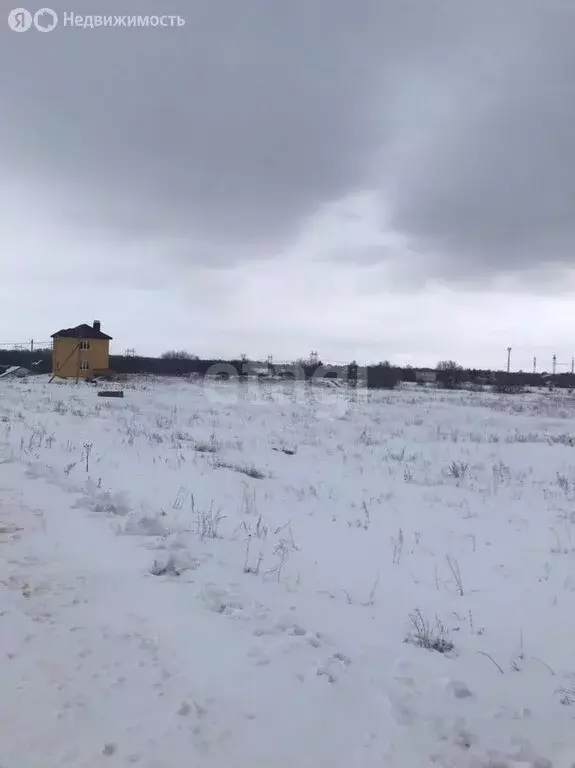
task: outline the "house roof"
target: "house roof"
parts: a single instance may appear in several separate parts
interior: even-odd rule
[[[98,330],[87,324],[81,324],[73,328],[62,329],[51,335],[51,338],[67,338],[90,339],[100,339],[111,340],[112,337]]]

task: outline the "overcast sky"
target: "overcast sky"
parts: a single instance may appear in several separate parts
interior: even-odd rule
[[[50,0],[61,21],[53,32],[11,32],[5,20],[12,3],[3,0],[0,33],[0,343],[47,339],[57,328],[100,319],[119,353],[129,346],[146,355],[181,347],[200,355],[301,357],[314,348],[324,360],[390,361],[425,365],[452,357],[467,365],[504,367],[507,346],[513,346],[513,367],[530,369],[533,355],[549,370],[553,353],[570,366],[575,347],[575,3],[571,0],[138,0]],[[64,28],[63,15],[70,12],[85,15],[173,14],[186,18],[182,28]]]

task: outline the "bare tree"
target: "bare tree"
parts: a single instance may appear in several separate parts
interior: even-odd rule
[[[190,360],[196,360],[200,358],[184,350],[170,350],[162,353],[161,358],[164,359]]]
[[[449,371],[458,371],[462,370],[462,366],[461,366],[456,362],[452,360],[445,360],[437,362],[436,370]]]

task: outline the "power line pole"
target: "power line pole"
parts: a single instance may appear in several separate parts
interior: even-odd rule
[[[30,344],[30,350],[32,354],[34,350],[34,341],[35,340],[31,339]]]
[[[536,371],[536,357],[533,357],[533,372],[535,375]]]
[[[571,371],[572,376],[575,372],[575,357],[572,357],[571,370]]]
[[[553,365],[552,370],[554,376],[556,373],[557,358],[556,354],[554,354],[552,360]]]
[[[510,373],[511,357],[511,355],[512,347],[508,347],[507,350],[507,373]]]

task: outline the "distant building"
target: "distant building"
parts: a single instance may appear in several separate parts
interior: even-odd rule
[[[102,332],[99,321],[94,321],[93,325],[82,324],[73,328],[63,329],[53,334],[52,367],[53,375],[63,378],[86,378],[109,370],[109,343],[112,337]]]
[[[417,383],[424,384],[435,384],[437,379],[436,372],[434,371],[417,370],[415,373],[415,379]]]

